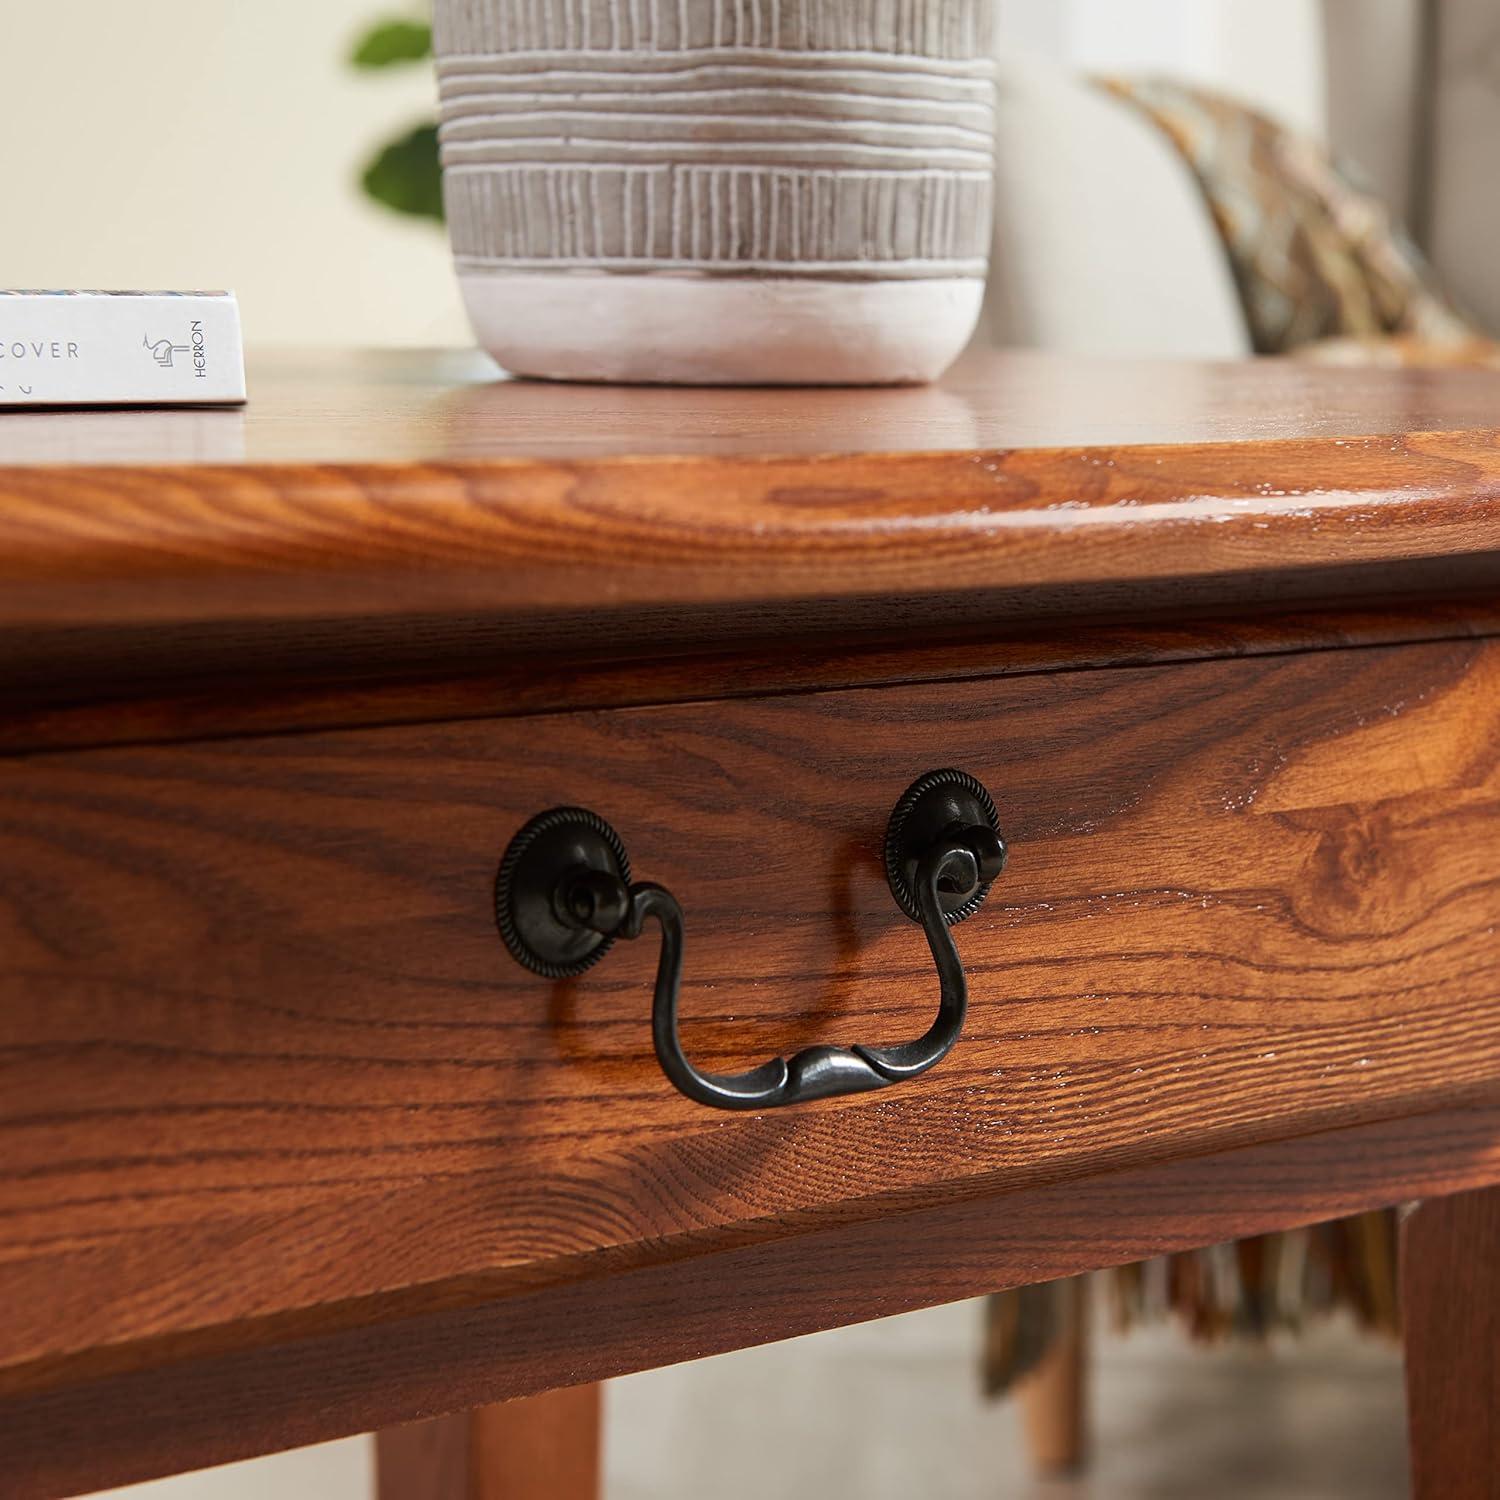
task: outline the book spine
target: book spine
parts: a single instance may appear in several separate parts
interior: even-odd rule
[[[126,405],[239,404],[246,399],[239,310],[232,295],[171,294],[5,293],[0,294],[0,407]]]

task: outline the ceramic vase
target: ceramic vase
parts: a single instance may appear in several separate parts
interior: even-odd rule
[[[679,383],[877,384],[934,379],[972,335],[982,299],[991,232],[993,103],[992,0],[435,0],[446,206],[464,298],[479,342],[513,373],[565,379]]]

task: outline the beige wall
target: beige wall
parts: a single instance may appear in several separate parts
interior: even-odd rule
[[[229,287],[241,296],[248,340],[257,343],[444,343],[466,338],[440,229],[401,220],[361,201],[353,187],[359,164],[382,135],[431,110],[432,80],[426,68],[391,77],[353,75],[341,62],[363,20],[399,10],[403,0],[0,0],[0,163],[6,209],[0,221],[0,286]]]
[[[1419,151],[1424,11],[1423,0],[1325,0],[1325,49],[1328,61],[1329,119],[1331,141],[1337,153],[1358,168],[1402,220],[1410,222],[1419,201],[1415,193]]]
[[[1327,114],[1321,0],[998,0],[1003,25],[1012,35],[1073,66],[1092,72],[1161,71],[1192,79],[1243,98],[1314,134],[1324,134]]]
[[[1430,252],[1459,302],[1491,336],[1500,337],[1500,167],[1500,9],[1493,0],[1441,0],[1434,71],[1433,170],[1427,219]]]

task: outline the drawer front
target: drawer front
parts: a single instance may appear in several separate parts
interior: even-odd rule
[[[0,1306],[0,1390],[25,1386],[27,1362],[312,1308],[412,1313],[704,1247],[739,1244],[920,1205],[1493,1096],[1500,1077],[1500,644],[1470,642],[821,694],[590,714],[86,752],[0,762]],[[931,1022],[938,987],[920,930],[895,908],[880,853],[891,804],[920,772],[952,764],[993,792],[1012,858],[984,908],[956,932],[972,989],[965,1037],[931,1074],[879,1092],[747,1116],[710,1111],[673,1092],[654,1059],[649,1028],[655,935],[621,944],[584,977],[551,985],[516,966],[496,936],[492,886],[502,850],[531,814],[561,803],[589,806],[620,830],[639,877],[668,885],[687,913],[684,1042],[701,1067],[731,1072],[814,1043],[886,1043],[917,1035]]]

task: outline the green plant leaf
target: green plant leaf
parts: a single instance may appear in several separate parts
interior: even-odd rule
[[[364,34],[351,55],[351,62],[358,68],[375,69],[422,60],[430,56],[432,51],[431,27],[423,22],[403,19],[381,21]]]
[[[370,198],[400,213],[442,222],[444,218],[437,125],[429,123],[419,126],[383,147],[366,167],[362,179],[364,190]]]

